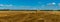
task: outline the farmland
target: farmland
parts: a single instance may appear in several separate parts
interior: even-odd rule
[[[0,22],[60,22],[60,11],[0,11]]]

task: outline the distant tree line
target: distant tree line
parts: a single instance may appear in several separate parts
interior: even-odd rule
[[[60,10],[16,10],[4,9],[0,9],[0,11],[60,11]]]

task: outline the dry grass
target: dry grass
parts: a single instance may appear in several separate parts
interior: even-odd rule
[[[60,11],[55,12],[53,11],[0,11],[0,22],[60,22]]]

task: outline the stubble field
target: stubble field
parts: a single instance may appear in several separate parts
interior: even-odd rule
[[[0,11],[0,22],[60,22],[60,11]]]

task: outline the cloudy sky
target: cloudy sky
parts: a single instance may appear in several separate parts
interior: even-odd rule
[[[9,9],[22,10],[60,10],[60,0],[0,0],[0,9]]]

